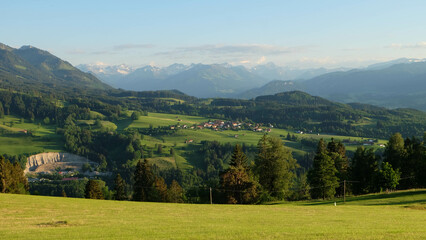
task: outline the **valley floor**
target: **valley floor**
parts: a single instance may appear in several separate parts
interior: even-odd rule
[[[209,205],[154,203],[126,202],[36,196],[0,194],[0,235],[2,239],[426,239],[426,190],[418,190],[376,195],[369,195],[347,199],[346,204],[339,201],[335,207],[333,201],[314,201],[291,203],[280,203],[268,205]]]

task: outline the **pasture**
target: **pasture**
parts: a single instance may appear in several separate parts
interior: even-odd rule
[[[29,122],[28,120],[22,119],[15,116],[7,115],[0,119],[0,129],[4,129],[0,136],[0,154],[8,154],[15,155],[27,153],[52,152],[58,152],[63,150],[64,143],[61,136],[55,133],[55,125],[49,124],[48,125]]]
[[[345,204],[339,202],[334,207],[334,201],[312,201],[288,203],[278,203],[267,205],[207,205],[111,201],[5,194],[0,194],[0,236],[4,239],[426,239],[426,229],[424,225],[426,221],[426,190],[397,192],[389,194],[377,194],[348,198]]]

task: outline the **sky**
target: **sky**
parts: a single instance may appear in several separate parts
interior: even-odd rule
[[[75,0],[71,1],[27,0],[2,0],[0,19],[0,42],[15,48],[25,45],[31,45],[48,51],[74,65],[83,64],[105,63],[110,65],[123,64],[138,66],[149,64],[160,66],[165,66],[175,63],[229,63],[236,65],[252,66],[269,62],[294,68],[341,67],[359,67],[374,63],[400,58],[426,58],[426,1],[361,0],[353,1],[322,1],[282,0],[278,1],[224,0],[185,0],[117,1]]]

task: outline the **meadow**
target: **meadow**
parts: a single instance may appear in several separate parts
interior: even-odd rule
[[[0,121],[0,129],[6,130],[0,136],[0,153],[4,153],[13,155],[17,155],[26,153],[53,152],[63,151],[64,143],[61,136],[55,133],[56,126],[52,124],[42,124],[29,122],[28,120],[23,119],[10,115],[5,115]],[[32,136],[28,135],[31,131]],[[27,130],[27,133],[23,132]]]
[[[405,191],[388,194],[376,194],[347,198],[346,204],[339,201],[335,207],[333,201],[315,201],[276,203],[268,205],[209,205],[110,201],[6,194],[0,194],[0,236],[4,239],[426,239],[426,229],[423,225],[426,221],[426,189],[415,191]]]

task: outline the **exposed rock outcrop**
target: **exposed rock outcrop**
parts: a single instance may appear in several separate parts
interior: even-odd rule
[[[70,168],[74,170],[79,170],[85,162],[92,165],[96,164],[83,157],[74,154],[66,153],[62,153],[50,152],[48,153],[42,153],[28,157],[25,172],[50,172],[58,167],[62,169]]]

